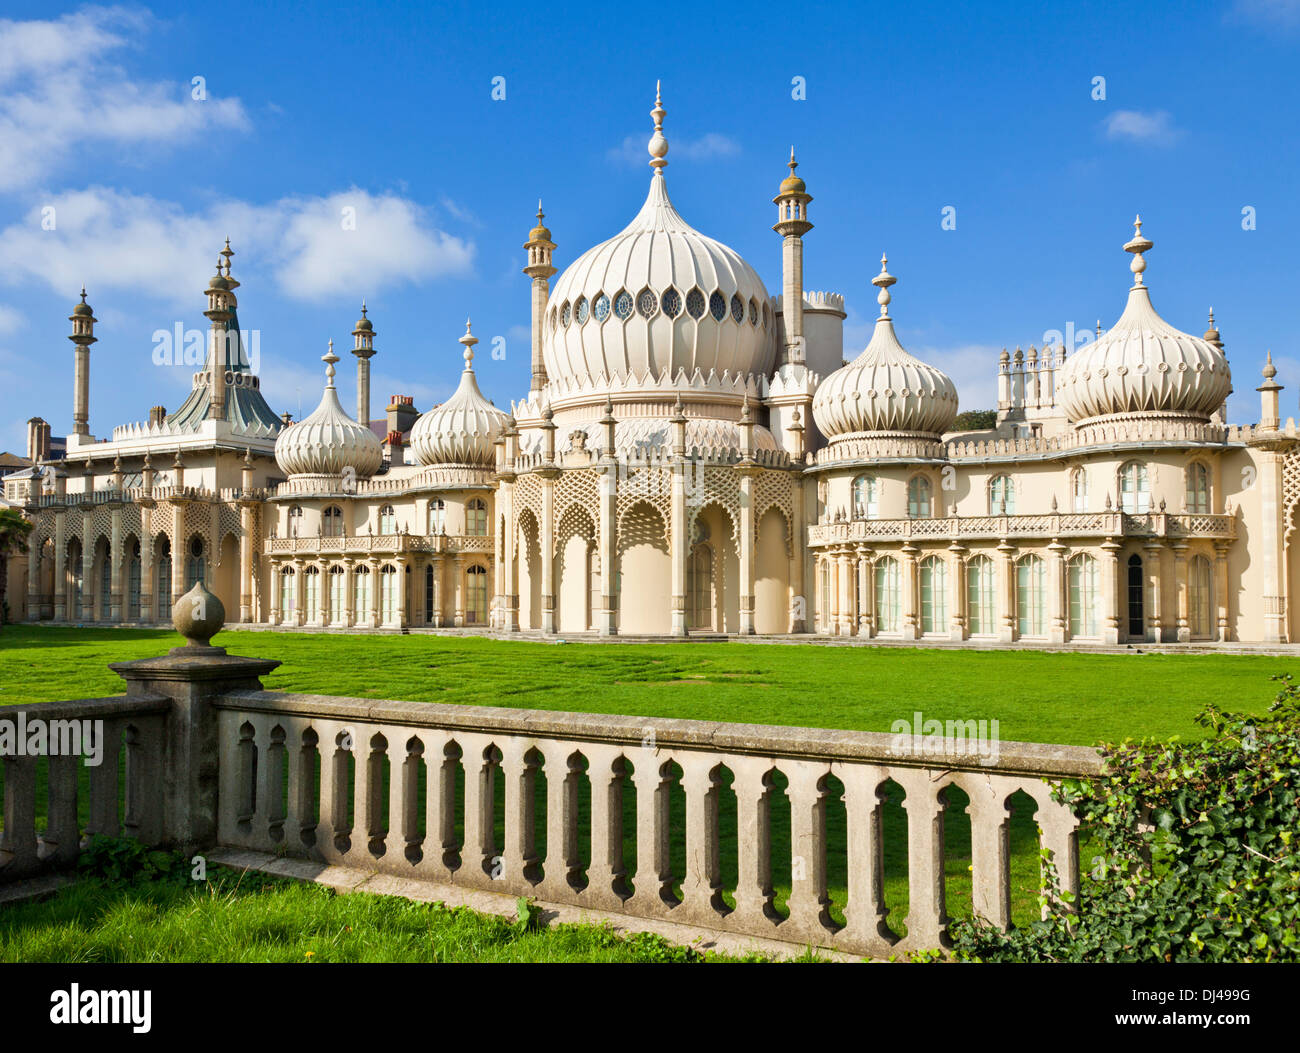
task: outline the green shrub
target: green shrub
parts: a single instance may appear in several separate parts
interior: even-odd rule
[[[1264,716],[1225,712],[1210,704],[1196,720],[1211,731],[1211,738],[1195,743],[1145,741],[1102,746],[1108,773],[1097,781],[1065,781],[1054,794],[1097,832],[1104,854],[1080,862],[1084,872],[1077,900],[1061,890],[1051,860],[1045,860],[1047,919],[1004,935],[982,920],[956,922],[953,928],[955,958],[978,961],[1141,961],[1261,962],[1300,961],[1300,799],[1300,691],[1286,674],[1274,677],[1283,687]]]

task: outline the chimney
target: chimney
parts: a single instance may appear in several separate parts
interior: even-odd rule
[[[167,411],[163,405],[156,405],[150,408],[149,417],[149,425],[161,425],[164,423]]]
[[[408,433],[419,415],[419,411],[413,406],[413,396],[393,395],[387,408],[387,428],[389,432]]]
[[[49,423],[40,417],[35,417],[28,420],[27,443],[27,458],[34,463],[45,461],[50,458],[51,432]]]
[[[389,465],[400,465],[404,463],[404,443],[401,431],[390,430],[387,435],[384,447],[384,453]]]

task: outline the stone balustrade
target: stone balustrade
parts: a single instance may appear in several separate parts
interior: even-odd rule
[[[277,558],[286,557],[331,555],[352,556],[412,553],[491,553],[494,549],[493,537],[489,535],[476,536],[464,535],[421,535],[400,533],[387,535],[318,536],[314,537],[268,538],[263,544],[263,552]]]

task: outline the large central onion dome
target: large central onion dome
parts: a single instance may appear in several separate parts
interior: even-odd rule
[[[677,212],[668,196],[664,174],[668,144],[662,133],[663,109],[658,95],[654,111],[655,131],[649,145],[654,170],[644,207],[623,231],[584,253],[562,273],[552,289],[544,325],[543,358],[553,396],[562,398],[570,390],[607,388],[611,382],[693,374],[744,375],[769,373],[775,356],[774,320],[765,286],[755,270],[734,250],[692,228]]]
[[[892,297],[888,290],[897,280],[885,270],[887,259],[882,255],[882,272],[871,281],[880,289],[877,299],[882,311],[868,346],[851,362],[831,374],[817,389],[812,409],[817,426],[827,438],[888,436],[936,440],[953,425],[958,409],[958,394],[952,381],[944,372],[913,357],[900,345],[887,309]]]
[[[1103,418],[1123,415],[1140,419],[1158,418],[1206,422],[1231,392],[1231,375],[1226,357],[1215,343],[1174,329],[1156,313],[1141,275],[1147,266],[1142,254],[1154,246],[1141,232],[1140,216],[1135,221],[1135,237],[1123,247],[1134,256],[1130,268],[1135,277],[1124,312],[1114,326],[1089,347],[1066,360],[1057,377],[1059,399],[1072,423],[1083,427]]]
[[[411,444],[421,464],[461,465],[478,467],[491,466],[495,458],[494,443],[508,421],[507,414],[493,406],[480,392],[472,366],[473,346],[479,341],[472,335],[468,319],[465,334],[459,341],[464,347],[465,368],[457,389],[447,401],[419,417],[411,429]]]
[[[341,476],[350,470],[359,477],[368,477],[379,468],[383,457],[381,444],[372,431],[349,416],[341,406],[334,383],[335,364],[340,359],[334,354],[332,339],[327,354],[321,358],[327,365],[327,381],[320,404],[309,416],[281,431],[275,443],[276,460],[281,469],[290,475]]]

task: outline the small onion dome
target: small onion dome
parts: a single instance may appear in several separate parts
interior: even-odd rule
[[[210,280],[208,289],[229,290],[230,282],[222,275],[222,260],[218,259],[217,263],[216,272]]]
[[[544,216],[541,199],[539,199],[537,216],[538,224],[530,231],[528,239],[529,243],[542,242],[551,242],[551,231],[543,224]]]
[[[795,160],[794,149],[792,145],[790,160],[788,164],[791,173],[780,184],[779,196],[785,196],[791,194],[806,194],[806,183],[794,173],[799,163]]]
[[[361,318],[357,320],[354,330],[354,334],[359,331],[373,331],[373,325],[367,316],[367,308],[364,298],[361,308]]]
[[[495,460],[494,443],[508,423],[508,415],[492,405],[480,392],[472,366],[473,346],[479,341],[472,336],[468,320],[465,335],[458,341],[463,344],[465,365],[458,388],[446,402],[420,416],[411,429],[410,444],[422,465],[444,464],[490,466]]]
[[[897,280],[885,270],[886,258],[882,256],[882,271],[872,282],[881,290],[877,298],[882,310],[869,345],[851,362],[830,374],[818,388],[813,403],[813,415],[819,429],[830,439],[851,435],[895,435],[937,438],[951,428],[958,411],[958,395],[952,380],[942,371],[923,362],[906,352],[899,342],[887,309],[891,299],[888,289]]]
[[[1203,335],[1203,339],[1207,342],[1213,344],[1221,350],[1223,349],[1223,344],[1221,340],[1221,335],[1216,325],[1212,306],[1209,310],[1209,314],[1207,331]]]
[[[1057,375],[1058,392],[1067,417],[1077,425],[1116,415],[1156,416],[1205,421],[1216,412],[1232,390],[1228,361],[1216,343],[1178,331],[1157,315],[1142,277],[1146,264],[1143,255],[1154,244],[1142,236],[1140,216],[1135,222],[1136,236],[1123,247],[1135,256],[1130,267],[1135,277],[1124,312],[1114,326],[1087,348],[1068,359]]]
[[[320,404],[314,411],[301,421],[284,428],[276,439],[275,453],[278,466],[289,475],[321,475],[338,476],[350,469],[362,478],[371,475],[379,468],[384,454],[379,439],[367,428],[348,415],[341,406],[334,383],[334,363],[340,360],[334,354],[331,340],[328,353],[321,359],[327,363],[327,381]]]
[[[73,307],[73,316],[89,316],[93,315],[93,311],[86,301],[86,291],[83,284],[80,295],[81,297],[80,302]]]

